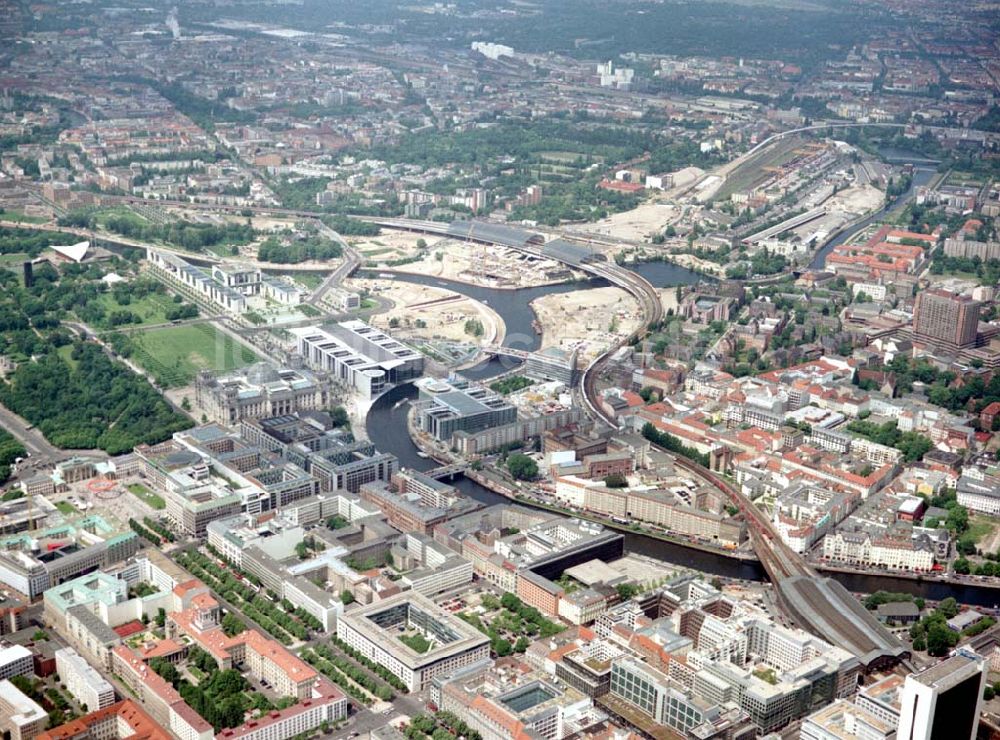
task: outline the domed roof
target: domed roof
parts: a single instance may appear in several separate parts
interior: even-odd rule
[[[255,385],[261,385],[281,380],[280,376],[276,367],[270,363],[266,362],[259,362],[249,367],[246,372],[246,377],[248,382]]]

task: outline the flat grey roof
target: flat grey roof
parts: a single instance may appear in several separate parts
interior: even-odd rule
[[[453,390],[436,395],[434,398],[463,416],[491,411],[490,407],[475,398],[460,390]]]

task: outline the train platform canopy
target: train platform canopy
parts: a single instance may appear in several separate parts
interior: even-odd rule
[[[907,648],[894,636],[840,583],[830,578],[818,578],[806,576],[792,576],[782,580],[778,586],[781,601],[802,628],[852,653],[869,670],[886,668],[909,658],[910,654]]]
[[[540,234],[535,233],[522,229],[505,225],[478,221],[456,221],[449,224],[447,234],[452,237],[518,248],[524,248],[530,246],[540,246],[544,241],[544,237]]]
[[[603,256],[586,245],[570,242],[566,240],[557,238],[544,244],[541,250],[543,256],[573,265],[581,265],[594,260],[596,256],[603,260]]]

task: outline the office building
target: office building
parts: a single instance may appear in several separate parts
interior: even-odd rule
[[[112,686],[72,648],[68,647],[55,651],[56,668],[62,682],[68,691],[86,711],[95,711],[112,705],[115,701],[115,693]]]
[[[363,398],[372,399],[394,385],[414,380],[423,374],[424,358],[422,354],[399,342],[387,334],[360,321],[354,320],[321,327],[294,328],[289,331],[295,336],[298,350],[310,366],[330,373],[333,378],[358,392]]]
[[[942,290],[927,290],[917,294],[914,309],[914,331],[918,339],[933,343],[940,343],[949,348],[958,349],[970,347],[976,344],[979,316],[981,304],[969,297]]]
[[[549,347],[528,355],[524,370],[526,376],[541,380],[561,382],[570,388],[575,384],[577,377],[577,349],[567,351],[557,347]]]
[[[93,711],[81,717],[37,735],[38,740],[172,740],[173,736],[159,726],[151,716],[136,702],[131,699],[126,699],[101,710]]]
[[[355,440],[348,430],[333,428],[313,415],[294,414],[263,419],[243,420],[240,424],[240,435],[246,442],[263,450],[280,454],[284,460],[296,466],[318,480],[320,491],[346,490],[355,494],[363,484],[375,481],[389,481],[398,470],[398,460],[394,455],[379,452],[372,443],[362,440]],[[291,499],[285,501],[282,506],[292,503]]]
[[[34,740],[44,729],[48,720],[48,715],[39,704],[24,694],[7,679],[0,680],[0,729],[11,740]]]
[[[139,548],[138,536],[132,531],[120,531],[104,518],[96,515],[85,515],[73,519],[57,527],[35,530],[4,538],[0,542],[0,582],[33,601],[47,589],[95,569],[107,567],[133,555]]]
[[[413,403],[416,414],[416,423],[418,428],[439,441],[450,442],[456,432],[475,432],[515,422],[517,418],[517,408],[504,397],[485,387],[472,385],[465,381],[443,381],[428,378],[416,384],[419,390],[419,400]]]
[[[489,657],[489,637],[441,608],[420,593],[404,592],[358,609],[350,610],[337,621],[337,636],[366,657],[383,666],[401,680],[411,692],[427,688],[435,677]]]
[[[33,674],[33,659],[31,651],[21,645],[5,644],[0,647],[0,680],[7,679],[17,676],[26,676]]]
[[[899,740],[975,740],[977,733],[983,693],[987,677],[984,659],[974,653],[959,650],[956,654],[920,673],[908,675],[900,694],[900,719],[897,736]]]
[[[146,258],[153,274],[164,279],[183,294],[199,303],[215,308],[221,308],[230,313],[241,314],[248,310],[247,297],[238,291],[216,280],[201,268],[193,265],[173,253],[148,247]]]
[[[630,657],[626,657],[614,661],[612,665],[609,697],[621,700],[659,725],[666,725],[682,733],[704,722],[711,704],[695,696],[676,681],[652,666]],[[606,705],[614,711],[614,704],[605,696]],[[643,722],[634,722],[640,729],[644,729]]]
[[[895,740],[896,725],[874,716],[861,707],[843,699],[839,699],[805,718],[802,723],[800,736],[802,740],[848,740],[853,737],[862,740]]]

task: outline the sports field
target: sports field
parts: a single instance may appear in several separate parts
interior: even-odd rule
[[[195,324],[132,333],[132,337],[137,346],[137,351],[130,357],[154,376],[158,384],[164,387],[178,387],[191,384],[199,370],[206,369],[220,371],[248,365],[258,361],[259,357],[251,350],[210,324]]]

